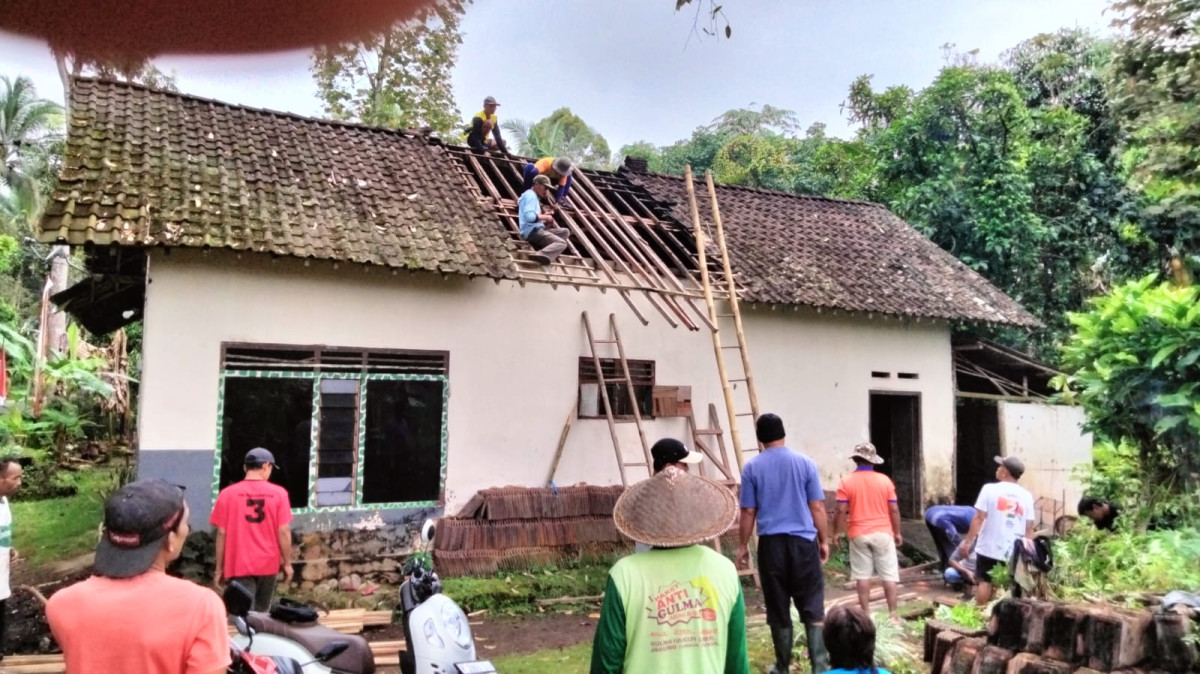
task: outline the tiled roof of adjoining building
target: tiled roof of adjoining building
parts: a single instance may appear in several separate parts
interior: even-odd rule
[[[732,264],[744,289],[742,296],[749,301],[803,305],[848,311],[998,323],[1034,327],[1040,322],[990,282],[926,238],[886,208],[874,203],[798,195],[751,188],[717,185],[718,203]],[[625,171],[621,173],[669,205],[676,219],[691,220],[684,177]],[[695,178],[701,217],[710,228],[712,217],[705,182]]]

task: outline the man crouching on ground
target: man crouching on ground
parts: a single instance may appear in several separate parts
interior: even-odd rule
[[[66,670],[74,674],[114,674],[120,672],[147,674],[224,674],[231,664],[226,613],[219,597],[209,589],[164,573],[168,565],[179,556],[190,529],[182,488],[160,480],[139,480],[120,488],[105,504],[103,535],[95,551],[95,576],[53,594],[45,610],[49,625],[64,654]]]

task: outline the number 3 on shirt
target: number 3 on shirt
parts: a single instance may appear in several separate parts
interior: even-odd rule
[[[246,507],[251,510],[245,516],[245,520],[250,523],[262,523],[265,519],[265,499],[260,499],[248,498],[246,501]]]

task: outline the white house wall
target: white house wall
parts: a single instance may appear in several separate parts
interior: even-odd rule
[[[1056,504],[1046,503],[1043,509],[1044,520],[1051,522],[1057,516],[1074,513],[1076,504],[1083,494],[1082,485],[1071,477],[1076,468],[1091,464],[1092,458],[1093,436],[1083,431],[1085,416],[1082,407],[1033,403],[1021,403],[1002,401],[998,407],[1002,455],[1021,457],[1027,469],[1020,481],[1039,500],[1056,502]]]
[[[445,511],[453,513],[480,488],[505,485],[544,486],[562,426],[573,407],[578,383],[578,358],[588,353],[579,315],[587,309],[600,339],[607,337],[607,314],[615,314],[628,358],[655,360],[658,385],[691,385],[696,416],[704,424],[708,402],[722,403],[709,333],[670,327],[643,298],[634,298],[651,323],[643,327],[615,292],[506,282],[422,273],[400,273],[350,264],[312,263],[219,251],[152,251],[149,259],[139,420],[142,472],[185,471],[201,486],[206,456],[209,485],[218,424],[217,409],[221,344],[234,342],[449,351],[448,456]],[[871,389],[919,392],[926,500],[950,491],[954,409],[949,332],[946,324],[821,315],[808,311],[745,307],[745,326],[762,408],[783,416],[792,446],[812,454],[820,466],[827,490],[851,464],[843,457],[854,444],[868,438],[868,403]],[[605,421],[576,419],[555,479],[557,484],[620,482]],[[649,441],[668,435],[684,436],[683,419],[648,420]],[[634,424],[619,424],[620,440],[631,462],[640,455]],[[919,373],[919,380],[897,380],[895,372]],[[891,379],[872,379],[871,371],[893,372]]]

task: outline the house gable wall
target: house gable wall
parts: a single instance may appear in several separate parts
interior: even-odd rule
[[[615,314],[628,357],[655,360],[658,385],[690,385],[697,418],[704,426],[709,402],[723,406],[709,333],[670,328],[643,299],[634,298],[651,322],[643,327],[616,293],[422,273],[393,273],[350,264],[314,263],[223,251],[155,250],[150,253],[139,420],[142,472],[184,470],[197,525],[203,525],[211,506],[212,468],[217,436],[222,343],[261,343],[449,351],[448,456],[444,511],[454,513],[480,488],[505,485],[544,486],[558,439],[578,389],[578,357],[589,354],[579,315],[588,310],[599,340],[607,336],[607,315]],[[949,329],[944,322],[886,320],[744,306],[745,327],[763,409],[783,416],[792,446],[815,457],[828,490],[852,464],[844,457],[853,445],[869,437],[869,393],[873,390],[902,390],[920,394],[926,501],[949,493],[954,410]],[[575,419],[556,477],[558,485],[618,483],[619,477],[606,421]],[[305,516],[297,526],[324,529],[351,526],[371,513]],[[647,438],[687,435],[683,419],[648,420]],[[640,453],[634,424],[617,425],[628,461],[637,461]],[[388,512],[382,519],[412,521],[413,512]],[[897,372],[919,373],[918,380],[896,379]],[[872,371],[892,372],[889,380],[871,378]],[[645,475],[631,467],[631,480]]]

